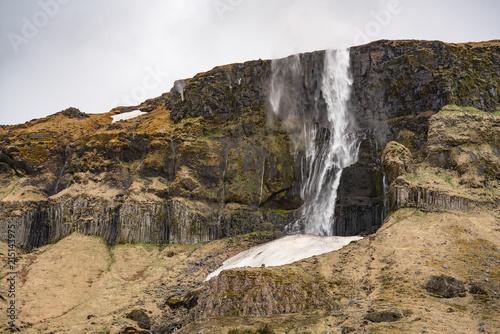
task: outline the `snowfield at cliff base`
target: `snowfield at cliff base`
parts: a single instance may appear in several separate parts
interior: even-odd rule
[[[252,248],[240,253],[225,261],[220,268],[208,275],[205,282],[216,276],[223,270],[235,268],[270,266],[278,266],[288,264],[310,257],[338,250],[352,242],[363,238],[359,236],[344,237],[334,236],[318,236],[306,234],[298,234],[284,237]]]

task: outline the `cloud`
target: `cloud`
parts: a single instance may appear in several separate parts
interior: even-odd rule
[[[51,0],[16,1],[0,0],[0,124],[13,124],[48,115],[71,106],[89,113],[109,111],[116,103],[125,102],[123,96],[154,97],[170,89],[175,79],[190,77],[218,65],[261,58],[281,57],[292,53],[318,50],[383,38],[398,39],[436,39],[453,42],[486,40],[496,38],[500,27],[495,15],[500,10],[500,3],[494,0],[470,1],[363,0],[345,1],[317,0],[153,0],[146,1],[120,0],[97,1]],[[150,72],[157,70],[164,74],[155,84],[143,85]],[[389,20],[384,15],[394,1],[398,1],[402,10],[396,14],[391,13]],[[13,44],[12,35],[24,38]],[[30,23],[33,29],[28,37]]]

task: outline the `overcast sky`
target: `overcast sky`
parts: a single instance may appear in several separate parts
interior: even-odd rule
[[[175,79],[187,78],[218,65],[249,60],[282,57],[293,53],[356,45],[379,39],[429,39],[450,42],[482,41],[500,38],[500,0],[352,0],[348,1],[326,0],[87,0],[0,0],[0,124],[14,124],[49,115],[71,106],[88,113],[106,112],[118,105],[134,105],[170,90]]]

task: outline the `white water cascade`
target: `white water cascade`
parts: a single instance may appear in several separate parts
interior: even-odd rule
[[[325,51],[324,73],[313,73],[312,76],[320,74],[319,81],[304,82],[306,69],[302,67],[298,56],[292,56],[273,64],[273,72],[270,101],[274,115],[281,119],[282,126],[287,130],[293,144],[294,153],[303,152],[301,173],[302,177],[301,197],[304,201],[301,218],[288,226],[287,231],[294,234],[305,233],[308,234],[288,236],[247,250],[225,261],[221,267],[206,278],[208,280],[218,275],[222,270],[241,267],[277,266],[294,262],[304,258],[337,250],[351,242],[362,238],[357,236],[347,237],[333,236],[335,204],[342,170],[357,161],[358,156],[359,142],[349,115],[348,106],[353,81],[350,72],[349,50]],[[308,85],[315,88],[310,93],[309,105],[300,100],[300,88]],[[310,82],[319,82],[317,86]]]
[[[302,197],[304,201],[304,209],[303,216],[305,233],[320,235],[333,235],[332,222],[340,178],[343,168],[352,164],[357,160],[358,152],[358,142],[356,137],[348,131],[350,125],[347,105],[350,97],[352,82],[352,78],[349,69],[349,50],[339,50],[335,52],[326,50],[325,59],[325,69],[323,77],[321,90],[327,106],[328,126],[325,141],[322,145],[316,145],[315,139],[318,135],[318,127],[311,127],[309,134],[309,144],[306,150],[305,164],[309,174],[302,188]]]
[[[324,69],[320,83],[320,94],[315,94],[317,99],[322,96],[327,107],[318,108],[318,102],[315,103],[317,110],[316,120],[307,119],[308,115],[304,114],[300,143],[294,146],[304,148],[304,158],[302,162],[303,181],[301,191],[301,196],[304,202],[301,218],[287,227],[288,233],[305,233],[317,235],[333,235],[335,203],[342,170],[357,161],[359,144],[356,134],[352,131],[353,127],[349,113],[348,106],[353,81],[350,71],[350,65],[349,50],[326,50],[325,55]],[[283,97],[272,97],[272,101],[280,101]],[[282,92],[278,88],[270,91]],[[280,107],[274,103],[272,108]],[[291,134],[292,140],[296,142]]]

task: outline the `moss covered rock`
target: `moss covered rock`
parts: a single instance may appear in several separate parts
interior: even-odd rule
[[[260,317],[273,314],[294,313],[306,310],[323,309],[329,309],[334,307],[333,298],[327,284],[315,272],[306,272],[297,268],[284,268],[277,267],[269,269],[265,268],[237,269],[226,270],[208,282],[205,286],[205,290],[200,294],[197,305],[191,312],[192,319],[202,316],[247,316]]]
[[[429,131],[428,150],[429,161],[434,166],[454,169],[459,173],[460,183],[470,187],[481,187],[490,181],[500,178],[500,144],[497,140],[500,136],[500,116],[483,112],[474,108],[467,108],[450,105],[431,118]]]
[[[388,143],[382,155],[382,162],[387,178],[390,183],[394,182],[397,178],[404,175],[410,171],[413,160],[410,150],[403,145],[397,142],[393,141]]]

